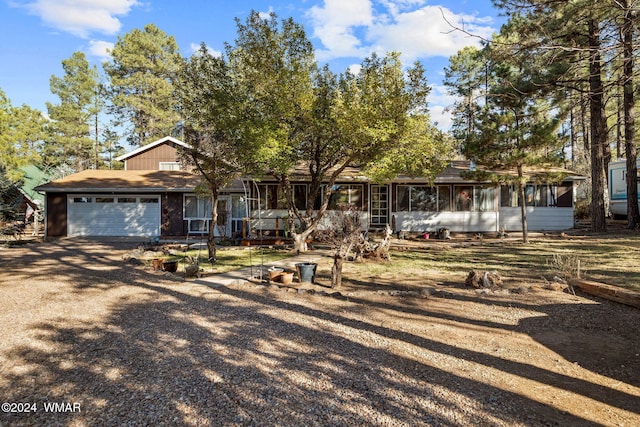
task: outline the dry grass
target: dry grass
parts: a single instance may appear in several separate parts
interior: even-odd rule
[[[526,245],[515,239],[504,240],[490,239],[475,240],[460,236],[449,242],[431,240],[406,242],[395,240],[391,255],[392,262],[369,262],[348,264],[344,271],[346,285],[356,286],[366,282],[384,283],[387,279],[405,284],[408,288],[414,282],[423,284],[427,281],[463,283],[466,275],[472,270],[497,271],[502,277],[515,282],[534,282],[548,280],[556,276],[567,278],[576,276],[579,261],[581,277],[587,279],[640,291],[640,235],[635,231],[627,234],[605,235],[534,235]]]

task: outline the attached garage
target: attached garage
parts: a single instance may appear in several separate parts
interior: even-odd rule
[[[68,198],[67,236],[160,236],[160,220],[161,216],[159,196],[113,195],[94,195],[70,194]]]
[[[186,235],[187,222],[183,217],[183,193],[192,194],[201,182],[201,177],[184,171],[116,170],[86,170],[48,183],[36,189],[46,194],[45,212],[46,210],[45,237],[82,236],[113,236],[154,238]]]

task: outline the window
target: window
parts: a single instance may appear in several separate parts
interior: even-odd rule
[[[495,187],[491,186],[483,186],[479,185],[475,186],[466,185],[466,186],[454,186],[455,205],[456,211],[464,212],[467,211],[495,211],[496,207],[495,202]]]
[[[548,184],[529,184],[525,186],[525,206],[546,207],[558,206],[558,188],[556,185]],[[499,205],[502,207],[516,207],[520,206],[517,186],[511,185],[502,185],[500,191],[501,200]]]
[[[450,210],[450,187],[446,186],[435,186],[437,187],[423,186],[397,185],[396,192],[397,197],[396,202],[397,211],[426,211],[433,212]]]
[[[306,210],[307,206],[306,207],[307,199],[307,185],[297,184],[293,186],[294,192],[294,203],[297,209],[302,210]]]
[[[359,209],[362,209],[362,203],[363,185],[350,185],[346,184],[344,185],[334,185],[332,188],[332,193],[329,200],[328,209],[333,210],[344,209],[353,206]]]
[[[184,195],[184,218],[196,218],[207,219],[211,218],[212,202],[210,198],[204,198],[198,197],[194,195]]]
[[[96,203],[114,203],[114,197],[96,197],[95,200]]]
[[[159,162],[159,170],[181,170],[181,166],[179,162]]]
[[[136,203],[136,198],[134,197],[118,197],[118,203]]]
[[[259,200],[254,200],[254,209],[287,209],[288,207],[284,193],[279,184],[257,184],[257,193],[254,197]]]
[[[74,197],[73,199],[73,203],[90,203],[92,202],[92,198],[90,197]]]
[[[156,197],[141,197],[140,199],[140,203],[158,203],[158,198]]]
[[[456,211],[470,211],[474,210],[473,201],[473,186],[455,186],[454,189],[455,199],[456,203],[455,208]]]
[[[438,211],[440,212],[447,211],[451,211],[451,186],[438,186]]]
[[[491,186],[474,186],[474,205],[478,211],[496,211],[495,194],[495,187]]]

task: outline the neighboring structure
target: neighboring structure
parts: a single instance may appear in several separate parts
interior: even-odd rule
[[[174,138],[166,137],[117,158],[125,163],[125,171],[88,170],[36,187],[46,194],[46,236],[139,236],[172,238],[205,233],[209,228],[211,208],[209,200],[197,196],[195,192],[201,177],[180,169],[178,150],[188,145]],[[464,172],[471,170],[469,162],[453,162],[432,184],[418,178],[400,177],[387,184],[373,184],[355,168],[347,168],[336,184],[328,209],[335,211],[351,204],[361,211],[363,228],[374,229],[390,224],[398,231],[423,232],[445,227],[454,232],[497,232],[502,226],[506,230],[521,230],[520,212],[515,188],[464,179]],[[284,230],[288,213],[281,188],[275,181],[238,180],[220,195],[216,236],[236,237],[254,230]],[[572,228],[575,183],[584,177],[569,173],[561,184],[531,184],[526,186],[526,201],[529,230],[562,230]],[[308,179],[302,170],[291,178],[295,185],[295,202],[300,209],[306,206]],[[329,210],[324,226],[330,223],[332,214]],[[536,174],[530,174],[534,183]]]
[[[627,171],[626,162],[626,158],[609,162],[608,172],[609,194],[610,199],[609,206],[609,211],[613,217],[617,219],[622,218],[626,218],[628,214],[627,209],[627,179],[626,175]],[[639,158],[636,165],[640,166],[640,160]],[[640,202],[640,190],[639,192],[639,204]]]

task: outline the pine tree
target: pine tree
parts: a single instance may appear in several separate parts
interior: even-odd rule
[[[52,121],[48,127],[50,135],[45,145],[45,163],[51,166],[56,166],[65,163],[77,170],[97,168],[97,164],[94,153],[94,140],[91,136],[92,125],[98,114],[95,97],[99,89],[97,68],[90,67],[83,52],[76,52],[69,58],[62,61],[64,73],[63,77],[51,76],[50,82],[51,92],[60,98],[60,104],[47,103],[48,113]]]
[[[181,60],[177,44],[174,38],[166,34],[153,24],[149,24],[142,30],[136,29],[119,38],[111,53],[113,60],[103,65],[110,82],[110,96],[117,123],[127,127],[127,140],[133,145],[143,145],[154,140],[170,134],[180,120],[173,97],[173,82]]]

